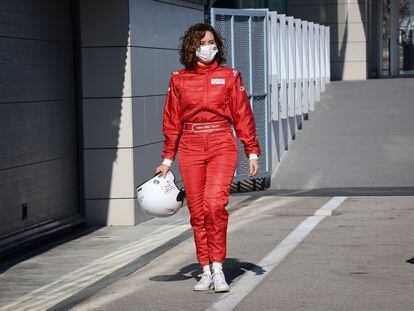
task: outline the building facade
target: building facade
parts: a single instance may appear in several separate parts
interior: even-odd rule
[[[412,76],[414,72],[414,53],[413,49],[414,35],[414,0],[261,0],[257,1],[253,0],[218,0],[212,2],[211,6],[234,8],[266,8],[294,17],[328,26],[331,30],[331,76],[333,80],[357,80],[375,78],[382,78]]]

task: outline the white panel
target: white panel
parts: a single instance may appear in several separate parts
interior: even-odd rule
[[[320,101],[321,83],[321,73],[320,66],[321,68],[320,61],[320,29],[319,24],[314,24],[314,28],[315,38],[314,37],[315,45],[315,80],[316,84],[315,91],[315,100],[316,102]]]
[[[302,21],[302,48],[303,70],[303,85],[302,89],[303,99],[302,110],[305,114],[309,112],[309,55],[309,47],[308,49],[309,44],[308,23],[307,21]]]
[[[325,59],[325,51],[326,53],[325,46],[325,28],[322,24],[320,27],[320,59],[321,67],[320,65],[321,71],[321,92],[325,92],[326,76],[326,71],[325,73],[326,68]]]
[[[278,62],[279,54],[279,26],[277,20],[277,12],[269,12],[271,17],[269,30],[270,34],[270,47],[269,52],[270,58],[271,86],[272,84],[271,101],[271,120],[275,121],[279,120],[279,86],[278,88],[279,80],[279,66]]]
[[[280,91],[279,87],[280,83],[280,24],[279,24],[277,12],[269,12],[270,18],[269,28],[270,36],[270,47],[269,51],[270,55],[270,62],[272,90],[271,97],[271,110],[272,114],[271,131],[271,147],[272,149],[271,154],[276,156],[272,156],[272,172],[276,168],[277,162],[279,162],[284,149],[282,122],[281,114]]]
[[[293,117],[295,114],[295,79],[296,75],[295,68],[295,40],[294,21],[293,17],[287,17],[288,31],[288,48],[287,52],[288,60],[288,100],[288,116]]]
[[[302,104],[303,106],[302,97],[302,92],[303,70],[302,44],[302,34],[301,19],[294,19],[295,33],[295,56],[296,54],[295,61],[295,65],[296,63],[295,69],[296,73],[295,78],[295,115],[302,115]]]
[[[330,83],[331,79],[330,78],[330,63],[331,59],[330,54],[330,27],[328,26],[326,27],[325,28],[326,32],[325,36],[326,40],[325,41],[326,59],[326,69],[327,83]]]
[[[282,14],[278,15],[279,27],[279,35],[280,33],[279,42],[279,60],[280,82],[280,91],[281,113],[281,118],[285,119],[288,117],[287,100],[287,84],[288,68],[287,37],[287,33],[286,16]]]
[[[316,98],[315,91],[316,84],[315,79],[315,38],[314,25],[313,21],[308,23],[309,31],[309,86],[310,84],[309,93],[309,109],[310,111],[314,111],[315,98]]]

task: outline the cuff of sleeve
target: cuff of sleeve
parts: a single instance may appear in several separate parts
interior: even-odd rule
[[[258,159],[258,155],[254,153],[250,153],[249,155],[249,159],[256,159],[257,160]]]
[[[164,159],[162,163],[163,164],[168,165],[166,166],[171,166],[171,165],[173,161],[171,159],[165,158]]]

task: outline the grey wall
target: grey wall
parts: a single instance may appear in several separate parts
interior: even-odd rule
[[[368,0],[290,0],[289,5],[288,14],[302,19],[325,25],[330,26],[331,45],[330,49],[331,55],[331,80],[353,80],[366,79],[368,76],[368,48],[370,43],[367,32],[368,27],[367,8]]]
[[[77,172],[76,110],[74,77],[72,13],[70,1],[39,0],[35,1],[14,0],[0,1],[0,236],[46,222],[61,219],[78,213]],[[22,219],[22,203],[27,203],[27,219]]]
[[[136,186],[152,176],[156,167],[160,164],[163,139],[162,132],[162,116],[166,92],[171,72],[180,68],[178,54],[179,38],[190,25],[197,22],[204,22],[203,6],[184,1],[118,0],[83,0],[81,6],[83,85],[84,140],[86,215],[89,224],[106,225],[133,225],[148,218],[137,206],[135,191]],[[175,162],[171,170],[179,176]]]

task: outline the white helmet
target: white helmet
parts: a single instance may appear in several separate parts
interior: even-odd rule
[[[163,177],[162,173],[157,173],[153,177],[137,187],[137,195],[138,203],[145,212],[156,217],[166,217],[174,215],[182,207],[185,196],[184,188],[178,189],[174,182],[175,178],[171,171],[168,171],[165,178]]]

